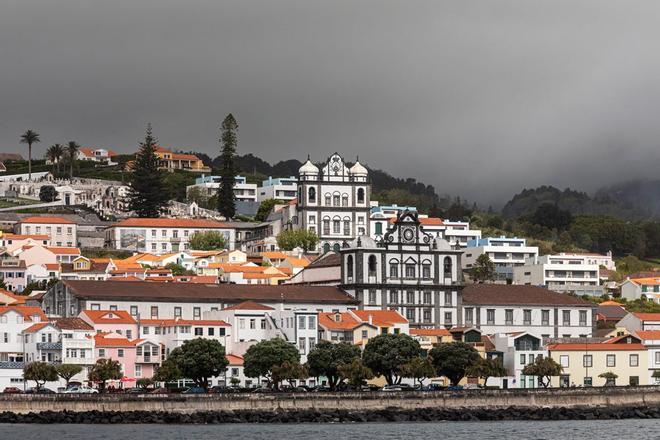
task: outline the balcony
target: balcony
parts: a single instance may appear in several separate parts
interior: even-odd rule
[[[36,344],[38,350],[56,350],[61,351],[62,349],[62,343],[60,342],[41,342]]]

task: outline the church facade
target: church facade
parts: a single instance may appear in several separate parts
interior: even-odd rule
[[[338,153],[333,153],[321,170],[308,159],[299,169],[297,213],[293,228],[304,229],[315,232],[319,238],[319,250],[326,252],[330,250],[339,251],[344,243],[369,233],[371,185],[369,181],[368,170],[357,161],[350,169]]]
[[[400,214],[381,240],[377,241],[367,236],[360,236],[341,249],[341,288],[362,302],[364,309],[395,309],[409,320],[411,327],[453,327],[462,324],[460,315],[463,284],[461,269],[461,250],[453,248],[447,241],[426,232],[420,222],[416,212],[406,210]]]

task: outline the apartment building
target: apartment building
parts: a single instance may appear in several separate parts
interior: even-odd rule
[[[50,244],[57,247],[77,247],[77,225],[73,221],[59,217],[36,216],[23,218],[14,225],[14,233],[22,235],[47,235],[50,240]]]
[[[491,338],[497,352],[502,353],[502,357],[503,365],[506,369],[509,376],[504,383],[500,380],[502,388],[539,388],[538,377],[534,376],[525,376],[522,372],[527,365],[532,364],[538,359],[546,356],[546,352],[544,347],[542,337],[528,332],[523,331],[514,333],[498,334],[494,334]]]
[[[138,252],[149,252],[157,255],[182,251],[190,249],[189,240],[192,235],[198,232],[214,231],[222,234],[225,238],[228,249],[234,249],[236,241],[234,228],[225,223],[204,219],[137,218],[130,218],[114,224],[106,229],[106,244],[113,249],[131,250]]]
[[[537,259],[539,252],[537,246],[528,246],[525,238],[509,238],[502,236],[500,237],[489,237],[478,239],[468,241],[462,259],[463,268],[468,270],[474,267],[479,256],[486,254],[495,265],[497,277],[501,279],[513,280],[513,267],[524,265],[528,259]]]
[[[257,202],[257,184],[247,183],[246,177],[242,176],[236,176],[233,190],[236,201],[240,201]],[[195,184],[187,187],[187,193],[193,188],[198,188],[208,197],[214,196],[217,192],[221,183],[221,177],[213,175],[211,176],[203,176],[196,178]]]
[[[261,186],[257,189],[257,201],[261,202],[268,199],[275,199],[283,201],[287,201],[296,200],[298,189],[298,179],[294,176],[283,178],[274,178],[270,177],[262,182]]]
[[[573,293],[580,295],[601,296],[605,290],[600,286],[599,265],[591,262],[595,261],[588,256],[573,254],[558,254],[528,258],[524,265],[513,267],[513,283],[520,284],[542,286],[555,291],[565,293]]]

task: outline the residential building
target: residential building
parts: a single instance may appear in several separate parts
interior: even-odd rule
[[[472,230],[470,227],[470,223],[465,221],[455,221],[444,219],[443,224],[445,228],[444,233],[444,237],[450,244],[454,245],[458,244],[461,248],[465,248],[468,246],[468,242],[473,241],[477,241],[481,239],[481,230]]]
[[[371,338],[381,334],[409,334],[409,321],[395,310],[349,310],[345,312],[331,312],[319,313],[319,339],[334,342],[345,342],[364,347]]]
[[[28,328],[35,324],[47,321],[47,317],[39,307],[20,305],[18,306],[0,306],[0,363],[5,362],[24,362],[24,356],[25,352],[22,334]]]
[[[654,302],[660,304],[660,275],[654,277],[640,278],[630,278],[625,280],[621,285],[621,297],[631,301],[638,299],[645,298]]]
[[[97,162],[102,162],[106,165],[116,165],[117,163],[113,162],[112,158],[118,155],[113,151],[108,149],[100,148],[95,149],[83,147],[78,150],[77,156],[77,160]]]
[[[566,387],[577,385],[588,387],[593,386],[620,385],[649,385],[648,360],[648,350],[636,336],[627,335],[602,342],[595,342],[587,339],[579,343],[565,343],[551,344],[547,346],[548,355],[562,366],[562,375],[551,379],[552,386]],[[618,377],[615,379],[608,379],[598,376],[609,372],[613,373]]]
[[[568,254],[558,254],[528,258],[523,265],[513,267],[513,283],[540,286],[562,293],[573,293],[577,295],[601,296],[605,291],[600,284],[599,265],[591,263],[592,259],[586,255]]]
[[[42,307],[46,314],[65,317],[76,316],[83,310],[109,310],[113,308],[128,311],[133,316],[139,316],[143,319],[156,319],[180,316],[184,319],[200,319],[204,313],[222,309],[244,301],[251,300],[278,309],[295,308],[299,310],[330,311],[337,310],[344,311],[350,308],[358,308],[359,302],[336,287],[326,286],[282,285],[275,286],[263,285],[245,285],[223,284],[216,285],[188,284],[183,289],[180,283],[150,283],[139,281],[85,281],[63,280],[51,287],[42,297]]]
[[[463,269],[469,270],[474,267],[479,256],[486,254],[495,265],[496,273],[500,279],[513,280],[513,267],[524,265],[528,258],[536,259],[539,253],[537,246],[527,246],[526,239],[522,238],[509,238],[503,236],[499,237],[489,237],[473,240],[469,240],[462,259]]]
[[[182,319],[180,306],[173,316],[165,319],[143,318],[138,313],[133,317],[139,322],[140,330],[140,341],[146,340],[157,347],[162,348],[161,352],[152,346],[149,351],[143,350],[144,363],[156,363],[160,359],[165,359],[173,349],[180,347],[187,341],[201,337],[216,340],[224,346],[227,351],[231,350],[231,327],[226,321],[215,319],[208,319],[198,316],[194,319]]]
[[[114,224],[106,229],[106,242],[110,248],[128,250],[139,252],[149,252],[155,254],[160,254],[184,251],[190,249],[189,240],[192,235],[198,232],[214,231],[224,235],[228,249],[234,249],[235,243],[235,230],[224,223],[203,219],[138,218],[130,218]]]
[[[325,285],[337,285],[341,283],[341,255],[335,252],[331,251],[320,256],[299,272],[295,274],[289,279],[284,281],[285,284]]]
[[[286,178],[274,178],[270,177],[266,180],[262,181],[262,185],[257,189],[257,201],[261,202],[268,199],[274,199],[284,201],[296,200],[298,188],[298,179],[294,176]]]
[[[633,334],[635,335],[646,348],[648,352],[648,384],[655,385],[660,385],[660,377],[652,377],[656,371],[660,371],[660,330],[640,330]]]
[[[135,371],[137,355],[136,348],[136,341],[130,340],[123,335],[115,333],[98,333],[93,336],[95,348],[95,359],[107,359],[119,362],[121,368],[122,376],[131,378],[135,378]],[[123,385],[129,388],[135,386],[135,382],[127,382]]]
[[[484,334],[511,333],[526,331],[545,338],[561,338],[591,337],[595,324],[595,313],[596,305],[573,296],[558,293],[541,287],[521,285],[487,284],[466,285],[462,292],[459,325],[474,326],[480,329]]]
[[[20,220],[15,227],[14,233],[24,235],[45,235],[49,236],[51,245],[58,247],[73,247],[77,246],[77,225],[70,220],[59,217],[51,217],[42,216],[38,217],[27,217]]]
[[[496,351],[502,353],[503,366],[506,368],[509,377],[504,381],[502,381],[502,388],[539,388],[538,377],[534,376],[525,376],[522,372],[527,365],[532,364],[538,359],[546,356],[546,352],[544,348],[542,338],[526,331],[519,332],[493,335],[491,339],[495,346]]]
[[[90,309],[81,310],[78,317],[93,327],[95,332],[100,333],[112,333],[124,336],[130,340],[136,339],[139,334],[138,324],[135,318],[125,309],[120,309],[113,304],[106,309],[101,309],[94,304],[90,304]]]
[[[438,344],[443,343],[452,342],[453,340],[451,333],[446,328],[443,327],[439,328],[415,328],[408,330],[411,337],[419,342],[421,349],[427,352]]]
[[[360,301],[365,309],[397,310],[409,321],[411,327],[434,327],[445,326],[452,327],[458,323],[458,312],[460,292],[463,287],[460,266],[461,251],[453,248],[444,239],[431,237],[423,228],[416,213],[408,211],[401,214],[387,232],[381,241],[377,242],[368,237],[359,237],[341,249],[342,279],[340,287]]]
[[[350,169],[339,154],[335,153],[328,160],[323,170],[319,170],[309,159],[299,170],[298,198],[295,213],[289,221],[294,229],[303,229],[315,232],[319,238],[319,248],[326,252],[330,250],[339,251],[343,243],[368,234],[369,227],[371,187],[368,176],[368,170],[357,161]],[[287,218],[282,222],[287,225]]]
[[[640,331],[656,330],[660,330],[660,313],[646,313],[634,312],[628,314],[618,322],[617,327],[621,327],[632,333]]]
[[[246,177],[242,176],[236,176],[233,188],[234,195],[237,202],[257,202],[257,184],[247,183]],[[195,184],[187,187],[187,193],[189,193],[191,189],[196,188],[202,191],[205,196],[210,197],[216,195],[221,183],[221,177],[213,175],[211,176],[202,176],[195,179]]]
[[[596,320],[601,321],[605,323],[616,323],[625,317],[628,313],[624,307],[620,303],[613,301],[605,301],[598,304],[596,311]]]
[[[176,152],[162,147],[157,147],[155,153],[158,157],[161,163],[161,168],[171,172],[179,170],[194,172],[206,173],[211,171],[210,167],[203,164],[202,160],[195,155]]]

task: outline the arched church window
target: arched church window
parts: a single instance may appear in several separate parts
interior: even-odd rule
[[[363,188],[359,188],[357,191],[357,202],[360,203],[360,204],[365,203],[365,192]]]

